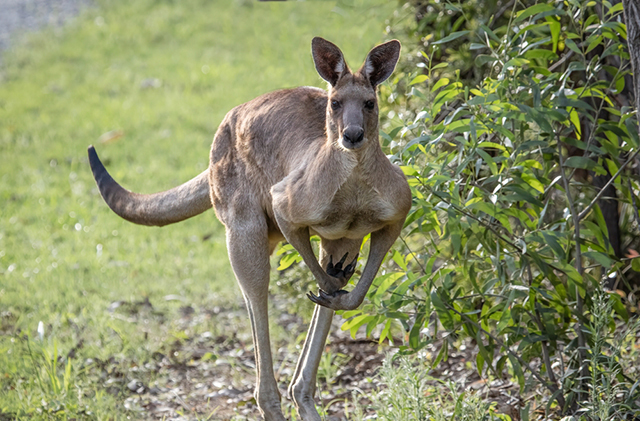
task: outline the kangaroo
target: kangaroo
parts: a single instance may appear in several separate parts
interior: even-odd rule
[[[379,145],[377,87],[393,73],[400,53],[400,42],[393,40],[372,48],[360,69],[354,73],[348,67],[339,48],[327,40],[317,37],[312,40],[312,56],[319,75],[330,84],[328,92],[318,88],[302,87],[265,94],[234,108],[225,116],[213,139],[208,169],[188,182],[165,192],[146,195],[129,192],[113,180],[99,159],[93,146],[88,147],[89,160],[98,188],[109,207],[122,218],[137,224],[161,226],[185,220],[213,207],[219,220],[224,224],[230,262],[246,302],[254,340],[257,374],[255,397],[262,416],[268,421],[283,421],[279,391],[274,375],[270,345],[267,302],[270,267],[269,257],[279,242],[286,240],[297,250],[316,279],[320,289],[317,295],[309,292],[308,297],[316,304],[306,340],[288,391],[303,420],[321,421],[314,403],[317,370],[335,310],[352,310],[361,304],[385,256],[399,235],[412,202],[409,186],[401,170],[389,162]],[[342,290],[354,273],[363,237],[371,233],[370,253],[360,279],[350,292]],[[311,234],[321,237],[319,257],[315,256],[310,241]]]

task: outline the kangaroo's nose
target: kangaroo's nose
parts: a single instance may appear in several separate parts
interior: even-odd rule
[[[363,128],[355,126],[348,126],[343,132],[343,138],[349,143],[354,145],[362,141],[364,136],[364,132]]]

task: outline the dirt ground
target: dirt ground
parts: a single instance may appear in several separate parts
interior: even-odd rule
[[[252,341],[247,329],[242,329],[239,325],[246,317],[244,308],[232,308],[194,309],[186,305],[181,312],[180,327],[186,329],[199,325],[211,323],[239,327],[218,336],[208,332],[183,340],[177,339],[161,352],[154,353],[153,360],[141,367],[129,365],[120,361],[91,361],[87,368],[100,378],[106,391],[122,399],[127,409],[140,415],[137,419],[186,421],[198,419],[225,420],[255,420],[259,413],[253,395],[255,384],[255,364]],[[316,402],[326,410],[326,421],[346,420],[345,405],[351,405],[352,393],[358,391],[358,396],[363,397],[381,386],[375,374],[387,354],[398,351],[394,347],[377,343],[359,334],[354,340],[348,332],[340,330],[341,318],[336,316],[320,371],[326,373],[326,378],[319,380]],[[519,419],[518,409],[521,405],[518,385],[506,380],[493,381],[489,384],[480,379],[472,363],[475,359],[476,347],[470,342],[450,351],[448,359],[429,373],[434,378],[453,381],[463,390],[476,391],[497,404],[499,411],[510,415],[514,421]],[[274,345],[274,365],[281,393],[285,394],[300,352],[289,344],[308,328],[301,317],[286,312],[286,300],[279,300],[279,305],[272,312],[276,323],[290,334],[291,342]],[[137,303],[136,308],[126,309],[132,321],[142,314],[150,303]],[[423,351],[427,360],[435,359],[441,344],[434,344]],[[285,411],[292,409],[292,402],[283,395],[283,407]],[[144,378],[155,378],[149,385],[144,382]]]

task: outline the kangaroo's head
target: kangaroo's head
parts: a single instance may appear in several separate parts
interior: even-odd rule
[[[393,72],[399,57],[401,47],[399,41],[393,40],[377,46],[370,51],[364,63],[358,71],[353,74],[345,62],[341,50],[334,44],[322,38],[317,37],[312,40],[312,52],[315,65],[320,76],[330,84],[329,97],[327,108],[327,134],[330,141],[345,149],[356,150],[373,143],[378,144],[378,109],[376,91],[377,86],[389,77]]]

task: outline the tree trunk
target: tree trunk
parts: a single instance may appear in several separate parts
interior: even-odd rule
[[[640,71],[640,1],[636,0],[623,0],[624,15],[627,29],[628,48],[629,50],[632,68],[634,83],[634,93],[636,105],[636,109],[640,111],[640,76],[638,72]]]
[[[640,110],[640,23],[640,0],[623,0],[623,6],[624,18],[627,30],[627,39],[633,78],[633,95],[635,100],[636,110],[636,117],[640,123],[640,116],[637,115]],[[635,276],[631,284],[640,284],[637,276]],[[635,195],[633,190],[629,193]],[[640,124],[639,126],[639,134],[640,132]]]

